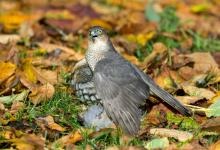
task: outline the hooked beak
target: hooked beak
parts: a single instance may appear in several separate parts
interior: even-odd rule
[[[96,39],[94,38],[98,37],[98,33],[94,31],[92,31],[90,32],[90,36],[92,39]]]

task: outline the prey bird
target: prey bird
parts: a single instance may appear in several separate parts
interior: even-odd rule
[[[120,127],[121,127],[124,132],[130,135],[136,135],[139,131],[141,119],[141,113],[140,106],[147,102],[146,100],[149,96],[149,94],[153,94],[157,96],[162,100],[175,109],[184,115],[191,115],[191,111],[188,109],[170,94],[158,86],[153,80],[153,79],[143,72],[137,67],[125,59],[116,51],[105,30],[102,27],[97,26],[90,28],[88,36],[88,48],[84,58],[75,65],[74,69],[75,71],[73,75],[72,84],[74,87],[78,96],[85,100],[99,101],[103,106],[106,113],[113,122]]]

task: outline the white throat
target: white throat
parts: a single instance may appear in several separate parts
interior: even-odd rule
[[[96,63],[105,57],[105,51],[106,53],[109,49],[110,48],[108,42],[101,40],[98,39],[94,42],[89,41],[88,45],[88,49],[86,53],[86,59],[89,65],[92,70],[93,71],[94,71]]]

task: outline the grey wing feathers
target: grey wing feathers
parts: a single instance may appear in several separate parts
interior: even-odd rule
[[[131,135],[137,134],[140,126],[141,113],[138,107],[145,102],[145,100],[149,95],[149,89],[148,85],[143,82],[142,79],[137,76],[135,72],[132,72],[132,69],[129,63],[125,62],[118,62],[109,60],[105,59],[107,60],[103,60],[97,64],[94,75],[94,82],[96,86],[97,95],[101,98],[105,110],[108,115],[113,121],[114,123],[118,125],[127,133]]]
[[[162,99],[164,101],[172,107],[176,109],[178,111],[184,115],[190,116],[191,114],[192,116],[192,112],[182,104],[170,94],[166,91],[161,88],[154,82],[152,78],[141,71],[135,66],[133,64],[133,66],[144,81],[145,83],[149,85],[150,89],[151,92]]]

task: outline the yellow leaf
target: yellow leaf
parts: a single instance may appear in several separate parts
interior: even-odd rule
[[[130,34],[126,36],[129,41],[138,43],[139,44],[143,46],[150,40],[154,37],[155,33],[153,30],[152,32],[146,33],[148,34],[143,34],[141,33],[136,35],[132,34]]]
[[[8,142],[12,142],[13,144],[11,145],[15,145],[18,150],[35,150],[39,149],[40,150],[44,149],[45,140],[41,137],[37,136],[33,134],[27,134],[23,135],[21,138],[17,138],[8,140]]]
[[[73,19],[76,17],[72,15],[69,11],[65,10],[63,11],[51,11],[47,12],[45,16],[46,18],[57,19]]]
[[[183,81],[181,77],[174,71],[170,70],[167,68],[165,68],[155,79],[156,83],[161,87],[165,89],[172,89],[176,86],[173,86],[177,83],[181,83]]]
[[[25,63],[23,67],[24,71],[24,74],[27,80],[33,82],[31,83],[36,83],[37,81],[37,77],[34,70],[33,65],[32,66],[31,62],[26,62],[28,63]]]
[[[15,73],[16,65],[9,62],[4,63],[6,62],[0,62],[0,71],[1,69],[0,76],[0,84],[8,78],[13,74]]]
[[[0,24],[1,22],[4,26],[4,30],[7,31],[11,31],[19,28],[21,24],[29,19],[29,16],[26,15],[21,13],[22,12],[6,12],[8,13],[1,14],[0,17]]]
[[[52,144],[52,147],[55,147],[56,145],[60,145],[60,147],[63,147],[68,144],[73,144],[83,139],[82,134],[81,135],[80,131],[76,130],[78,131],[75,131],[67,135],[62,137],[56,141]]]
[[[108,30],[112,30],[112,26],[105,21],[103,20],[98,19],[95,19],[91,20],[90,26],[100,26]]]
[[[61,131],[62,132],[66,130],[66,129],[60,126],[59,124],[55,123],[53,117],[49,115],[50,116],[45,117],[44,120],[46,121],[49,128],[54,130]]]
[[[3,137],[5,139],[10,139],[15,138],[15,136],[13,132],[8,130],[3,130],[5,131],[0,131],[0,137]]]
[[[0,118],[0,122],[2,125],[6,125],[10,122],[12,122],[16,121],[16,118],[10,114],[10,118],[6,118],[8,119],[1,117]]]
[[[220,148],[220,141],[219,139],[216,143],[212,144],[209,148],[209,150],[219,150]]]
[[[207,4],[197,4],[199,5],[194,5],[191,7],[191,11],[195,13],[198,13],[206,11],[211,7]]]
[[[216,102],[216,101],[220,99],[220,91],[218,91],[215,96],[211,98],[208,102],[208,104],[212,104]]]

